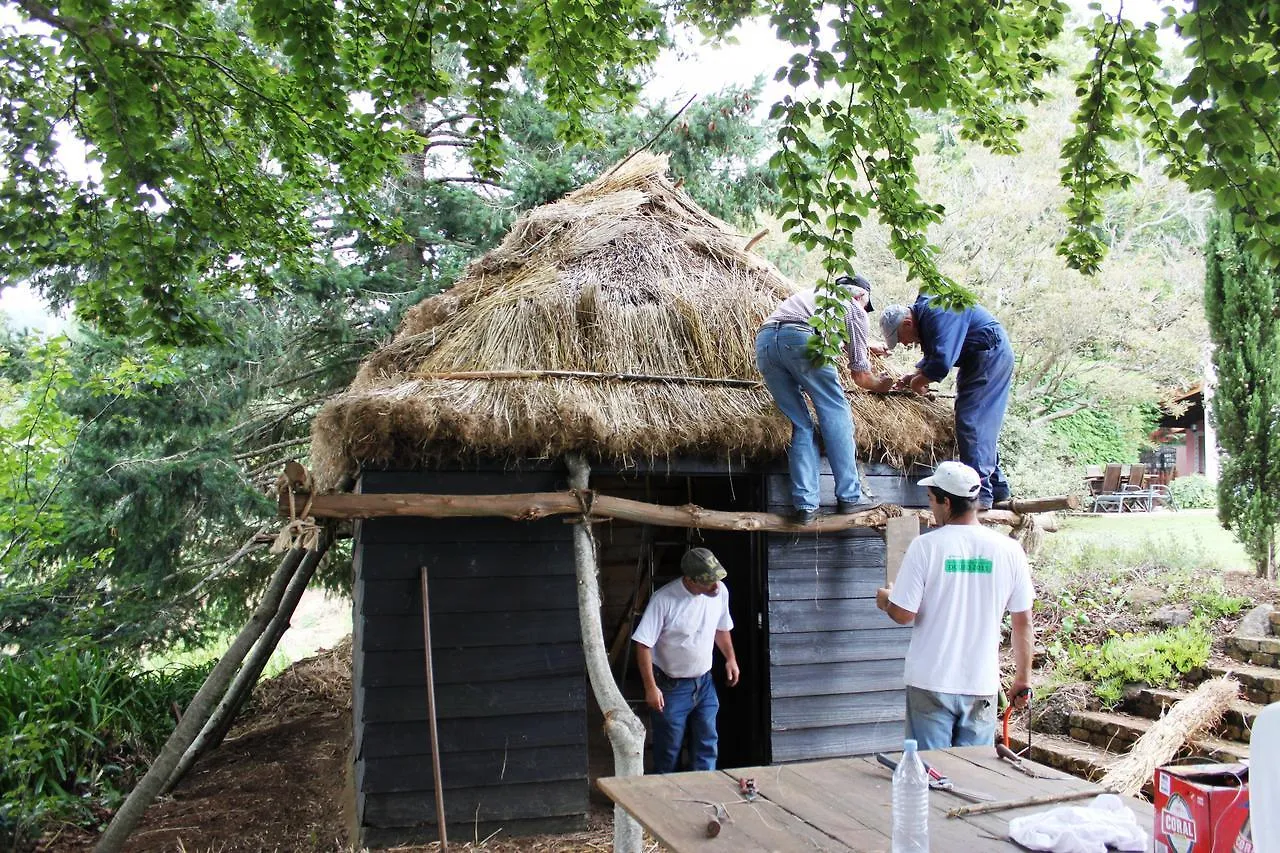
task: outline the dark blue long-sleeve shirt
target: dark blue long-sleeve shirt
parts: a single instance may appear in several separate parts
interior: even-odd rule
[[[915,367],[932,381],[941,381],[963,358],[967,350],[975,351],[989,349],[995,341],[994,335],[1002,335],[1003,331],[998,321],[984,308],[976,305],[963,311],[947,311],[931,305],[932,297],[920,294],[912,309],[923,357]]]

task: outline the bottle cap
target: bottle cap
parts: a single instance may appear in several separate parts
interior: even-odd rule
[[[904,739],[904,752],[915,751],[917,748],[917,741],[914,739]]]

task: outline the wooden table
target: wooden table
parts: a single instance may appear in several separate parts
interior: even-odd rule
[[[610,777],[598,779],[599,787],[673,853],[738,853],[742,851],[829,851],[833,853],[871,853],[891,850],[891,773],[869,756],[772,766],[635,777]],[[924,752],[924,758],[961,788],[1002,801],[1080,790],[1103,792],[1097,785],[1041,765],[1026,763],[1047,778],[1030,778],[996,757],[992,747],[966,747]],[[1056,807],[1043,805],[956,818],[947,817],[947,811],[969,803],[949,792],[930,791],[930,849],[939,853],[1023,850],[1006,838],[1010,818]],[[706,826],[715,809],[707,803],[723,803],[730,816],[716,839],[706,837]],[[1125,798],[1149,834],[1154,821],[1151,803]],[[752,804],[740,800],[739,778],[754,777],[759,795]],[[1087,798],[1062,805],[1089,804]]]

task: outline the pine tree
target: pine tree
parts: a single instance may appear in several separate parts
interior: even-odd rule
[[[1223,525],[1234,529],[1256,563],[1259,576],[1275,577],[1276,534],[1280,521],[1280,358],[1279,275],[1261,265],[1245,247],[1247,236],[1234,232],[1229,215],[1215,223],[1207,253],[1205,308],[1215,349],[1213,359],[1218,381],[1213,407],[1223,458],[1219,483],[1219,515]]]

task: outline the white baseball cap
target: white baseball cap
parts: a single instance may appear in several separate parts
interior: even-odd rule
[[[981,488],[981,481],[977,472],[969,466],[957,461],[948,460],[939,464],[932,475],[919,481],[920,486],[932,486],[957,497],[970,498],[977,497]]]

